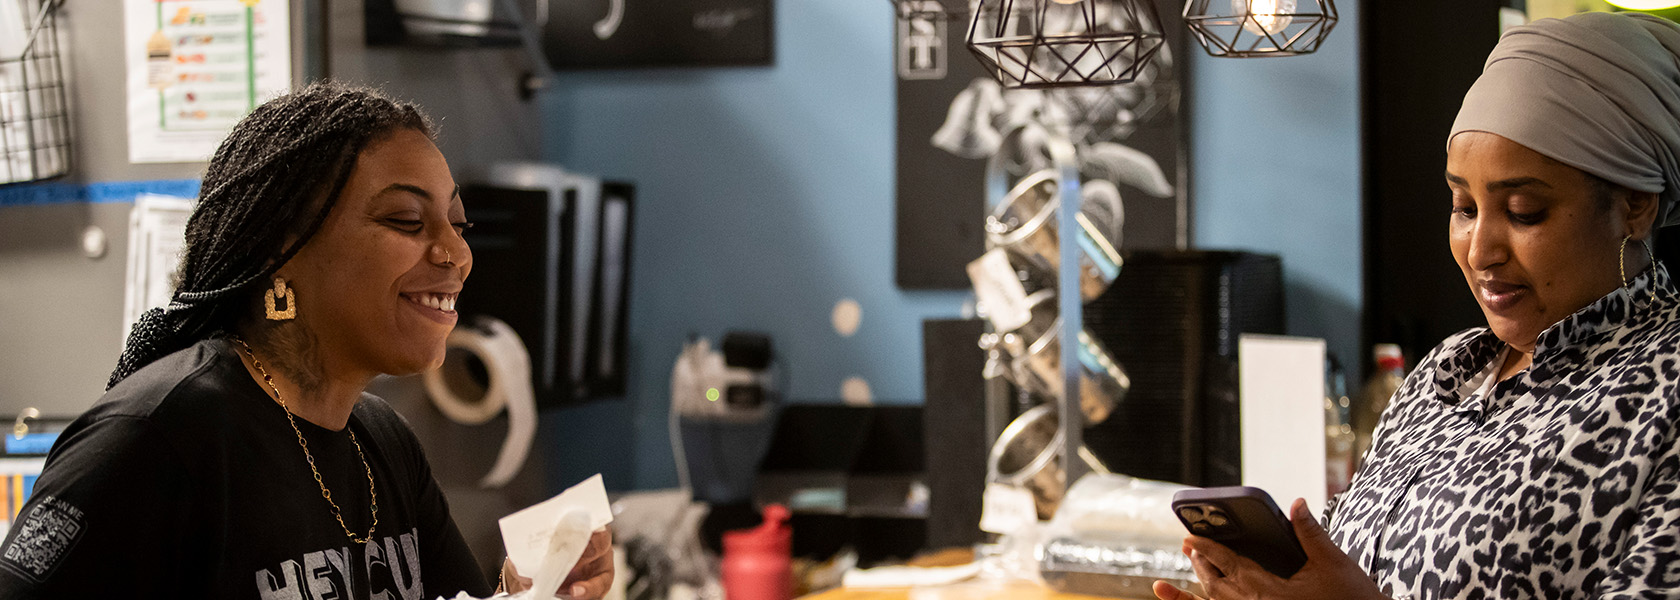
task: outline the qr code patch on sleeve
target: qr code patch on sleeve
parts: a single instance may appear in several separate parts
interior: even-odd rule
[[[41,582],[61,561],[85,532],[84,512],[74,506],[55,497],[45,496],[32,506],[14,527],[16,531],[0,553],[0,564],[37,583]]]

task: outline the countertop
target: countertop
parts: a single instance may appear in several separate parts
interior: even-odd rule
[[[800,600],[1116,600],[1112,598],[1060,593],[1045,587],[1027,584],[958,583],[946,586],[914,588],[914,594],[910,588],[862,589],[841,588],[806,596]],[[1137,598],[1129,600],[1154,600],[1151,598]]]

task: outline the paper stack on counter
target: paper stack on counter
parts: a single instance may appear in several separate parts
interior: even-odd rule
[[[500,599],[548,598],[556,592],[587,549],[592,533],[612,523],[612,513],[601,475],[598,474],[552,498],[503,518],[499,522],[507,555],[519,573],[532,578],[534,585],[530,590],[518,594],[493,596]],[[479,600],[463,592],[452,600]]]

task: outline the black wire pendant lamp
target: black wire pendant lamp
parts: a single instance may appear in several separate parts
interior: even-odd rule
[[[1040,89],[1132,83],[1166,43],[1160,20],[1152,0],[980,0],[973,11],[968,40],[970,50],[1005,88]]]
[[[1334,0],[1188,0],[1182,13],[1186,25],[1209,54],[1216,57],[1247,58],[1300,55],[1315,52],[1322,44],[1338,21]]]

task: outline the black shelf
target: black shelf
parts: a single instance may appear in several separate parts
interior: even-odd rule
[[[367,0],[365,7],[365,36],[368,47],[426,47],[444,49],[505,48],[518,48],[522,42],[517,23],[505,20],[492,20],[488,22],[466,21],[407,14],[397,11],[393,0]],[[440,26],[462,25],[485,28],[485,34],[461,34],[415,31],[426,27],[415,27],[426,24]]]

